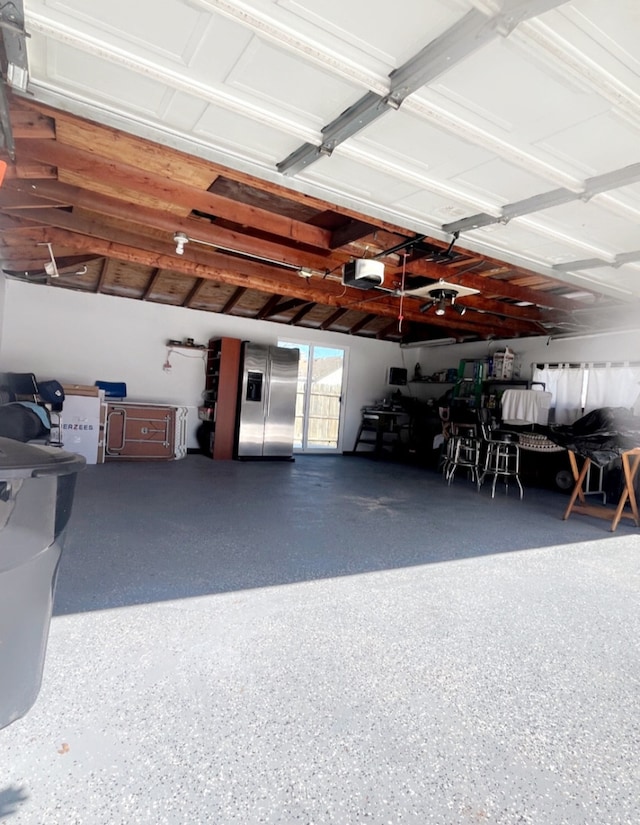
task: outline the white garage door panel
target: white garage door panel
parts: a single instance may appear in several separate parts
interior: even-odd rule
[[[457,220],[464,217],[474,210],[470,205],[463,201],[444,196],[424,188],[422,188],[392,204],[397,209],[405,214],[411,215],[431,226],[438,227],[442,224]]]
[[[428,122],[400,110],[392,115],[382,117],[372,124],[353,140],[354,144],[361,146],[364,151],[370,147],[391,157],[407,166],[445,179],[493,159],[493,154],[483,148],[457,138],[449,132],[439,128]]]
[[[541,177],[535,176],[520,168],[501,159],[494,159],[466,171],[462,174],[452,177],[453,181],[483,196],[494,200],[496,204],[505,204],[525,199],[547,191],[551,188],[549,181]]]
[[[389,5],[384,8],[372,8],[371,0],[323,0],[322,4],[314,0],[279,0],[277,5],[289,11],[298,18],[297,26],[302,21],[313,24],[313,29],[302,26],[302,30],[313,31],[314,38],[329,48],[335,48],[354,59],[373,66],[372,57],[378,61],[377,68],[386,74],[401,65],[455,22],[460,16],[462,10],[471,7],[471,3],[433,0],[427,4],[424,0],[404,0],[396,6]]]
[[[113,44],[122,43],[144,48],[148,53],[177,63],[188,64],[192,52],[201,37],[210,15],[178,0],[134,0],[110,0],[106,2],[102,0],[50,0],[46,2],[30,0],[26,3],[27,23],[32,16],[54,12],[53,16],[57,22],[71,24],[76,28]]]
[[[582,86],[559,74],[554,67],[535,60],[515,42],[497,39],[453,68],[431,86],[445,97],[463,106],[471,120],[493,131],[497,130],[510,138],[533,142],[558,130],[558,126],[567,127],[605,110],[609,106],[595,95],[587,94]]]
[[[385,203],[394,202],[416,190],[417,183],[409,181],[400,181],[396,178],[381,171],[335,152],[330,158],[323,158],[314,164],[299,177],[338,189],[346,194],[368,202],[373,198],[377,199],[382,198]]]
[[[164,106],[170,99],[170,93],[164,84],[132,71],[125,66],[118,66],[93,55],[82,53],[83,72],[79,76],[77,68],[79,58],[78,50],[58,42],[49,42],[47,46],[47,78],[81,98],[89,100],[98,98],[120,111],[132,108],[147,115],[161,117]]]
[[[272,165],[295,149],[300,142],[300,138],[266,125],[261,125],[260,129],[256,129],[255,122],[250,116],[244,116],[236,112],[213,105],[209,105],[193,128],[193,133],[199,137],[206,138],[215,148],[223,148],[235,155],[245,156],[262,163],[267,162]]]
[[[253,38],[228,75],[225,81],[233,93],[250,94],[256,99],[302,118],[320,130],[326,122],[336,117],[362,94],[359,88],[322,70],[317,66],[304,61],[257,38]]]
[[[594,201],[586,202],[578,201],[538,212],[539,224],[549,226],[552,231],[571,233],[602,248],[607,249],[614,255],[617,248],[621,252],[636,250],[640,247],[640,240],[637,222],[626,219],[600,207]]]
[[[579,167],[587,177],[608,172],[640,161],[640,131],[620,119],[611,113],[605,113],[586,122],[564,130],[558,130],[555,134],[540,142],[540,146],[567,163]]]

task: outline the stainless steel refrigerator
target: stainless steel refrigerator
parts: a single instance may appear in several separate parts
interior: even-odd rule
[[[241,364],[240,394],[236,435],[236,458],[265,458],[284,459],[293,457],[293,448],[299,350],[294,349],[243,342]]]

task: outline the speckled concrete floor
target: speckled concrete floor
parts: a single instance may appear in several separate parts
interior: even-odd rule
[[[0,819],[13,825],[158,823],[401,825],[636,825],[640,820],[640,531],[627,521],[610,535],[607,523],[582,516],[561,521],[566,496],[527,488],[524,501],[498,493],[494,501],[461,478],[448,488],[432,471],[347,457],[299,457],[295,463],[214,463],[198,455],[170,464],[113,464],[89,468],[81,475],[61,569],[42,693],[29,715],[0,733]]]

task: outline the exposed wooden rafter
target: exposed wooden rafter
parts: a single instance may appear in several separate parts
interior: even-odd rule
[[[87,275],[56,278],[56,286],[100,292],[231,314],[253,312],[254,317],[394,341],[450,337],[468,340],[545,334],[593,303],[567,295],[573,290],[557,281],[463,249],[457,243],[449,261],[446,243],[301,193],[62,112],[21,99],[11,101],[16,159],[9,163],[0,199],[2,269],[16,274],[41,271],[47,259],[45,242],[54,244],[57,260],[89,261]],[[403,273],[407,286],[436,284],[439,279],[480,290],[459,302],[468,310],[463,316],[448,311],[443,317],[423,309],[428,299],[405,294],[400,325],[400,295]],[[342,266],[354,257],[376,257],[385,264],[384,290],[362,290],[342,285]],[[182,254],[176,254],[175,232],[189,237]],[[139,269],[147,270],[142,288]]]

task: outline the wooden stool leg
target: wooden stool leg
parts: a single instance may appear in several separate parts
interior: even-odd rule
[[[640,464],[640,454],[634,455],[632,464],[630,465],[628,454],[623,454],[623,464],[627,486],[629,491],[629,499],[636,526],[640,526],[640,518],[636,499],[634,483]]]
[[[582,486],[592,460],[587,457],[579,473],[574,452],[569,452],[569,457],[573,474],[576,482],[570,499],[562,520],[567,520],[579,496],[581,503],[585,502]]]
[[[640,460],[640,455],[634,456],[633,466],[629,465],[629,455],[625,452],[622,456],[622,462],[625,481],[625,485],[616,509],[611,526],[611,532],[615,531],[622,516],[624,507],[628,497],[630,504],[635,525],[640,526],[638,515],[638,510],[635,495],[634,484],[634,480]]]

